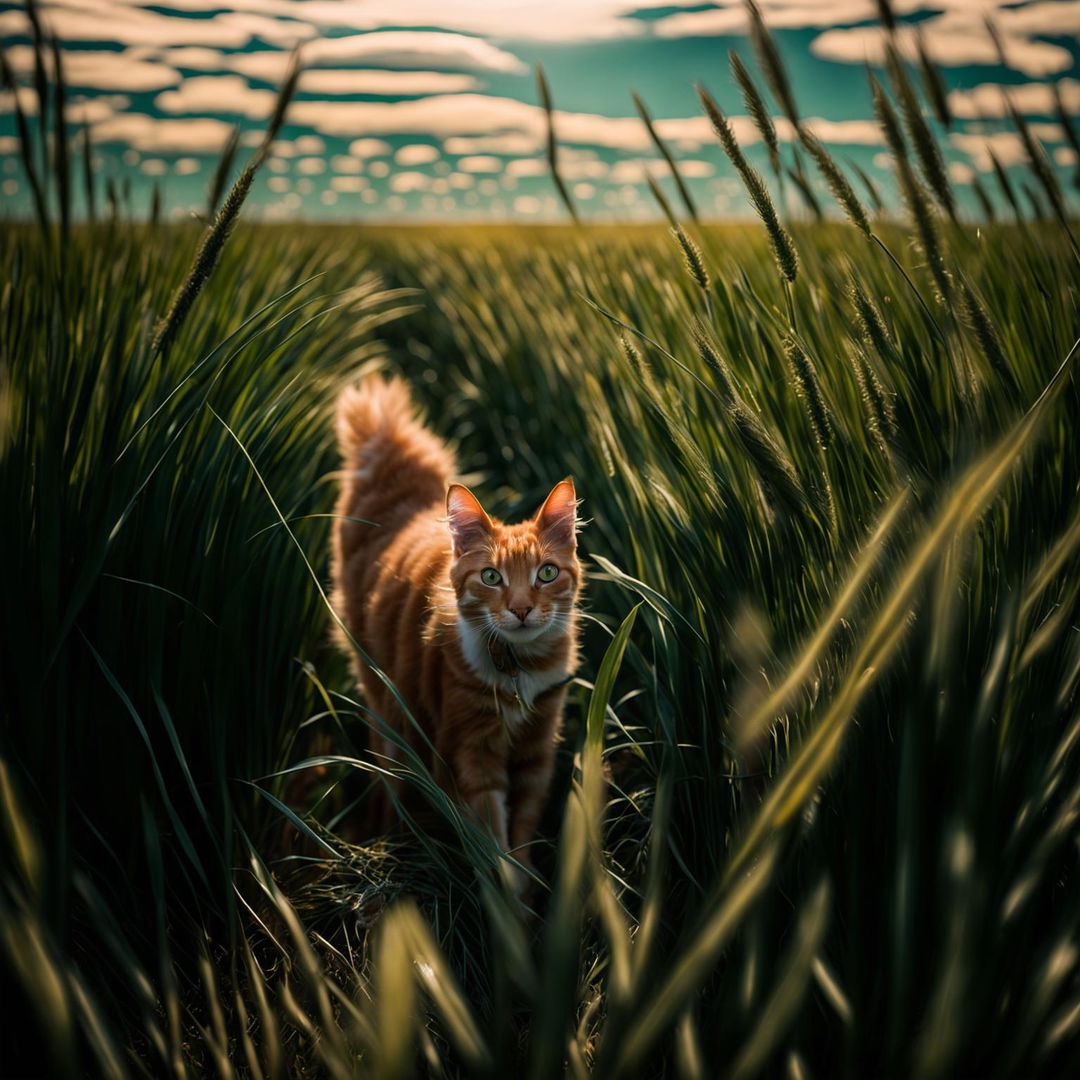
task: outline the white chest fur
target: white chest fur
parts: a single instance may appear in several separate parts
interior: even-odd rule
[[[514,679],[497,669],[487,648],[487,631],[482,632],[458,619],[457,626],[458,638],[465,658],[471,669],[488,685],[510,696],[519,698],[526,710],[530,708],[537,697],[545,691],[565,681],[569,672],[564,663],[539,672],[522,668]],[[507,722],[521,720],[520,708],[510,708],[505,711]]]

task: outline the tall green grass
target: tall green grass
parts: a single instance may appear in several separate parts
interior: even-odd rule
[[[680,1076],[1057,1076],[1075,1067],[1080,1004],[1077,886],[1080,460],[1074,435],[1078,265],[1060,223],[973,224],[942,214],[921,185],[935,164],[906,145],[933,132],[914,81],[897,58],[877,94],[911,221],[868,219],[839,164],[808,134],[802,144],[853,225],[809,225],[786,212],[755,171],[738,167],[770,232],[753,225],[537,229],[233,228],[241,197],[226,195],[210,230],[71,222],[27,125],[27,160],[42,190],[38,225],[4,229],[0,401],[0,564],[5,568],[0,751],[4,859],[0,920],[12,1071],[109,1076]],[[365,754],[369,715],[330,644],[323,584],[334,484],[329,405],[346,380],[377,364],[398,368],[504,516],[531,509],[557,476],[573,473],[587,502],[588,630],[529,910],[514,900],[504,860],[407,754],[398,765]],[[393,837],[363,838],[354,828],[368,791],[391,768],[420,790],[430,811]],[[779,56],[758,19],[754,42],[781,108],[799,118]],[[802,170],[794,148],[776,147],[776,175]],[[736,65],[743,92],[763,100],[750,71]]]

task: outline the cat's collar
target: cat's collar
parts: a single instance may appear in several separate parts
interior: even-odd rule
[[[496,635],[491,638],[488,644],[489,657],[498,672],[512,679],[516,679],[521,672],[522,665],[512,645]]]

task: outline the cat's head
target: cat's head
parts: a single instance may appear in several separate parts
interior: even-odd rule
[[[473,494],[464,485],[452,484],[447,493],[447,519],[453,550],[450,574],[461,618],[479,632],[494,631],[511,644],[524,644],[567,633],[582,574],[576,553],[577,500],[573,481],[568,478],[554,487],[536,514],[525,522],[509,526],[489,517]]]

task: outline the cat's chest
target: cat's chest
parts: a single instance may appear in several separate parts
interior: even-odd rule
[[[497,668],[484,640],[479,635],[467,628],[463,629],[459,624],[458,638],[467,664],[484,683],[498,692],[501,713],[506,722],[520,722],[540,695],[565,681],[569,673],[566,663],[556,663],[539,670],[520,668],[512,675]]]

